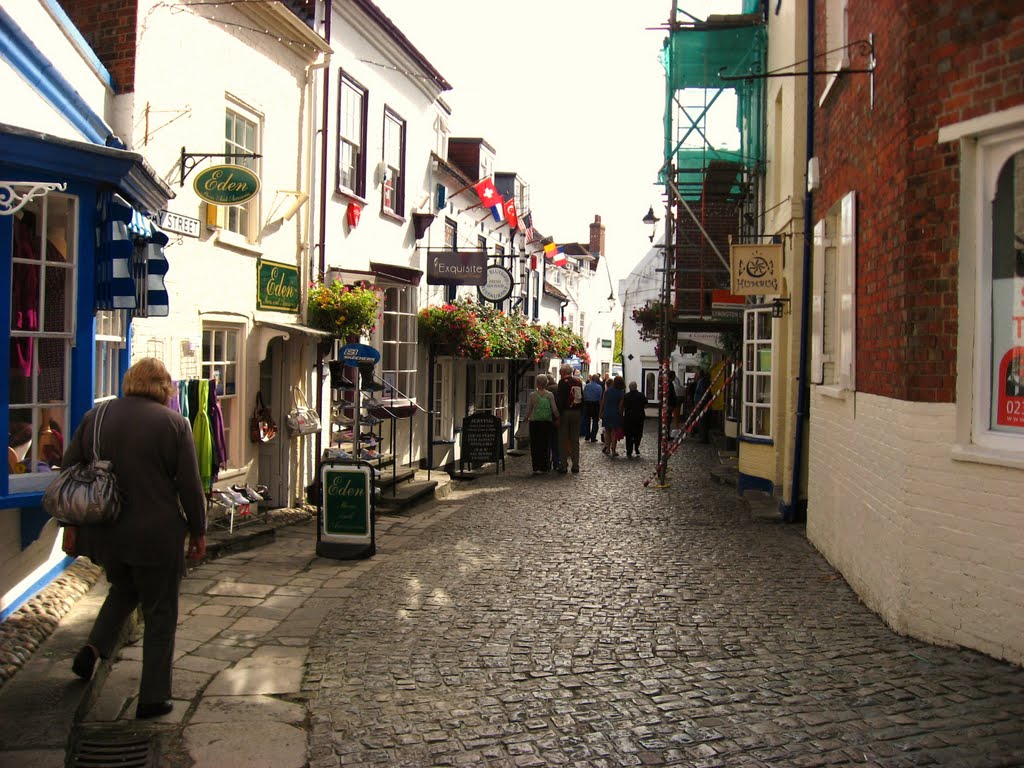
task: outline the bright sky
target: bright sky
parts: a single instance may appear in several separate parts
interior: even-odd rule
[[[589,0],[520,0],[510,3],[452,0],[436,3],[419,0],[373,0],[454,87],[442,96],[454,111],[450,126],[454,136],[482,137],[497,151],[496,171],[516,171],[529,185],[535,227],[558,242],[589,242],[589,225],[598,213],[606,227],[606,248],[613,279],[624,278],[649,249],[649,228],[640,221],[651,204],[660,218],[665,210],[655,183],[663,157],[664,74],[658,58],[665,32],[648,29],[664,24],[671,10],[671,0],[596,3]]]

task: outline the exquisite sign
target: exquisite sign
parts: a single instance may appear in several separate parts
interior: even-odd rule
[[[731,293],[738,296],[757,295],[777,295],[781,293],[782,266],[782,244],[735,244],[730,247],[731,277]]]
[[[498,265],[489,265],[486,269],[486,283],[478,288],[484,299],[494,303],[500,303],[508,299],[512,292],[513,286],[513,278],[510,270]]]
[[[297,266],[257,259],[257,309],[294,313],[298,312],[300,303],[299,275]]]
[[[471,285],[482,286],[487,283],[486,267],[487,253],[481,249],[470,251],[428,251],[427,270],[427,283],[433,285]]]
[[[260,179],[254,172],[241,165],[228,164],[211,166],[198,173],[194,181],[194,188],[198,196],[208,203],[216,205],[234,205],[244,203],[256,196],[260,188]]]

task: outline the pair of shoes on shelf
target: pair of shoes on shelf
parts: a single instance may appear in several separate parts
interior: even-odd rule
[[[379,382],[375,381],[370,381],[363,384],[360,388],[364,391],[382,391],[386,389],[385,385]]]
[[[253,488],[246,485],[233,485],[230,489],[247,498],[249,502],[261,502],[265,499]]]
[[[322,460],[347,460],[352,459],[352,454],[345,450],[340,448],[328,448],[323,451]]]
[[[378,425],[382,423],[382,419],[372,415],[361,416],[360,421],[361,425],[368,426],[374,426]]]
[[[230,488],[224,488],[211,491],[211,499],[216,502],[224,506],[231,507],[238,507],[250,504],[251,500],[246,496],[237,491]]]
[[[169,714],[173,709],[173,703],[169,699],[164,701],[146,702],[141,701],[137,704],[135,717],[138,719],[148,719]]]
[[[90,680],[93,674],[99,655],[95,647],[87,644],[81,648],[73,659],[72,668],[73,673],[84,680]]]
[[[365,435],[361,437],[360,442],[365,448],[374,448],[377,446],[377,442],[376,438],[372,435]]]

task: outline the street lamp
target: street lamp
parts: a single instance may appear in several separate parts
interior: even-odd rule
[[[609,311],[615,310],[616,303],[616,299],[614,295],[614,292],[610,292],[610,293],[607,299]]]
[[[659,219],[655,214],[653,210],[653,205],[651,205],[648,211],[641,221],[651,227],[651,233],[649,237],[652,244],[655,236],[655,228]]]

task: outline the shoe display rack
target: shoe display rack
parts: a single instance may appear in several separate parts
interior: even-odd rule
[[[361,364],[358,368],[358,381],[354,381],[347,376],[347,371],[357,370],[351,366],[344,366],[341,361],[329,361],[331,396],[331,443],[323,452],[322,460],[347,460],[368,462],[379,469],[393,461],[393,456],[385,451],[382,426],[383,420],[367,411],[377,403],[373,397],[385,389],[385,385],[378,380],[374,372],[375,365]]]
[[[208,526],[225,529],[231,533],[237,527],[265,519],[265,512],[261,512],[259,504],[269,499],[268,489],[264,486],[234,485],[228,488],[215,489],[210,493],[207,510]]]

